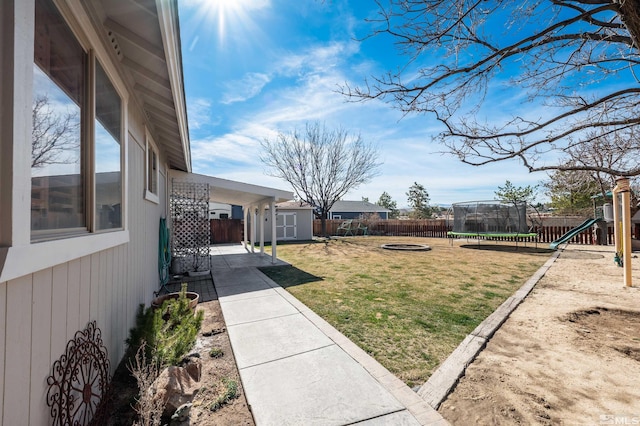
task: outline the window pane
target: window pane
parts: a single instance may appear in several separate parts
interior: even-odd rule
[[[156,195],[157,195],[157,177],[158,173],[157,166],[157,154],[149,144],[148,147],[148,163],[147,168],[148,174],[147,187],[148,191]]]
[[[31,192],[31,229],[34,237],[56,230],[69,230],[86,228],[82,161],[81,126],[85,96],[86,66],[87,56],[50,0],[35,0],[36,15],[34,57],[34,92],[32,116],[33,125],[31,146],[32,150],[31,165],[32,187]]]
[[[122,200],[121,147],[121,99],[100,64],[96,60],[96,87],[95,156],[96,220],[96,226],[98,230],[122,228],[122,214],[121,210]]]

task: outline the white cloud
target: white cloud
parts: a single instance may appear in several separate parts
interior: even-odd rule
[[[224,160],[250,164],[256,160],[256,153],[259,145],[256,139],[238,132],[208,138],[193,140],[191,142],[191,148],[192,158],[194,162],[209,163]]]
[[[229,82],[225,84],[225,92],[222,96],[221,103],[226,105],[238,102],[243,102],[252,98],[259,94],[262,90],[269,82],[270,78],[267,74],[259,73],[247,73],[242,79]]]
[[[188,101],[188,111],[189,127],[193,130],[198,129],[204,126],[215,124],[219,120],[214,120],[211,113],[211,101],[204,98],[193,98]]]

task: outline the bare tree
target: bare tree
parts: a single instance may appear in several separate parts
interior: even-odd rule
[[[68,155],[70,150],[75,149],[79,146],[78,132],[80,125],[78,114],[68,112],[63,114],[56,112],[52,107],[49,99],[45,94],[34,98],[32,113],[32,155],[31,168],[40,168],[50,164],[71,164],[77,160]]]
[[[290,133],[280,133],[272,140],[266,139],[261,143],[263,151],[261,159],[268,168],[267,173],[272,176],[282,178],[291,184],[297,197],[315,207],[318,211],[322,224],[322,233],[326,236],[326,218],[334,203],[342,198],[349,191],[370,180],[378,174],[378,152],[373,145],[365,143],[359,135],[352,137],[343,129],[330,130],[316,122],[306,125],[305,133],[301,134],[296,130]]]
[[[369,21],[376,27],[369,37],[391,36],[395,41],[399,52],[407,56],[407,64],[400,69],[369,80],[361,87],[344,86],[341,91],[353,101],[378,99],[388,102],[405,114],[430,114],[442,123],[444,130],[435,137],[465,164],[481,165],[508,159],[519,159],[530,171],[549,170],[587,170],[621,176],[640,175],[640,164],[636,162],[603,164],[565,161],[572,152],[590,144],[594,136],[637,134],[640,123],[640,90],[636,70],[640,60],[640,0],[542,0],[506,1],[392,0],[388,2],[377,1],[379,8],[378,17]],[[499,93],[507,88],[519,88],[523,96],[523,107],[508,111],[495,109],[495,101],[488,105],[486,95]]]
[[[615,186],[616,175],[609,173],[610,170],[629,170],[637,167],[640,162],[640,145],[637,141],[637,136],[632,129],[621,130],[615,133],[603,132],[601,128],[589,132],[584,143],[573,146],[566,150],[568,158],[565,169],[571,171],[586,171],[591,180],[600,188],[600,192],[604,193]]]

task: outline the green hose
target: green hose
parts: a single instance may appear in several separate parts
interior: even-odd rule
[[[162,287],[167,284],[169,280],[169,268],[171,261],[171,253],[169,247],[169,231],[166,225],[166,218],[160,218],[159,232],[158,261],[160,283]]]

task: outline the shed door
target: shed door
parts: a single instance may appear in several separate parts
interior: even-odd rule
[[[276,218],[276,236],[277,240],[289,240],[296,239],[297,235],[296,212],[278,212]]]

